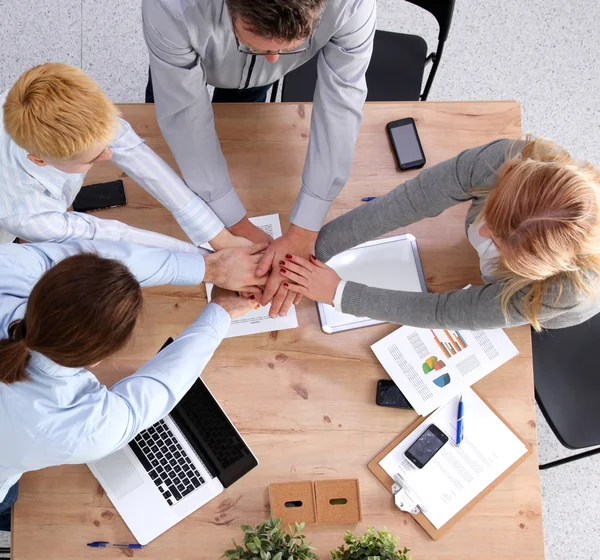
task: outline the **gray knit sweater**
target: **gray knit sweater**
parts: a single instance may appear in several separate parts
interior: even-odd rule
[[[481,210],[484,199],[473,192],[474,187],[495,187],[496,173],[506,160],[510,151],[521,147],[504,138],[486,145],[464,151],[456,157],[421,172],[416,178],[408,180],[389,193],[357,208],[325,225],[319,235],[316,245],[316,255],[322,262],[349,248],[425,218],[436,216],[448,208],[465,201],[472,201],[466,220],[467,227],[475,220]],[[509,302],[508,315],[503,312],[500,300],[502,286],[501,282],[442,293],[418,293],[380,289],[348,281],[342,295],[342,309],[345,313],[423,328],[460,328],[474,330],[522,325],[528,323],[523,314],[523,293],[517,293]],[[560,298],[556,299],[558,291],[550,289],[538,312],[539,321],[546,328],[560,328],[579,324],[600,311],[600,298],[589,298],[569,285],[565,285]]]

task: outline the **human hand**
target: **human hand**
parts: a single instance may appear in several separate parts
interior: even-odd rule
[[[235,292],[214,286],[212,292],[212,297],[211,302],[220,306],[227,312],[232,320],[233,320],[259,307],[258,303],[253,295],[248,298],[242,296],[238,296]]]
[[[212,248],[216,251],[222,250],[227,248],[242,247],[248,247],[253,245],[253,242],[248,239],[234,235],[226,229],[224,229],[212,239],[209,242]]]
[[[269,244],[273,242],[273,238],[249,221],[248,217],[244,217],[241,221],[228,228],[229,232],[235,236],[246,238],[254,243],[258,243],[260,244],[265,243]]]
[[[267,244],[257,244],[250,247],[224,249],[204,256],[206,267],[204,281],[209,282],[226,289],[263,295],[260,286],[266,285],[267,277],[259,277],[256,273],[257,266],[262,256],[262,252],[267,248]]]
[[[284,278],[280,271],[280,264],[287,255],[295,254],[307,258],[313,253],[318,232],[309,231],[292,224],[286,234],[272,242],[265,252],[260,261],[256,272],[258,276],[266,275],[270,269],[271,271],[259,304],[264,306],[271,302],[270,317],[286,316],[292,304],[297,304],[301,298],[301,294],[289,292],[283,284]]]
[[[332,305],[336,291],[341,279],[334,270],[311,255],[310,261],[293,255],[281,264],[281,273],[289,282],[285,282],[284,285],[290,292],[297,293],[305,296],[312,300]]]

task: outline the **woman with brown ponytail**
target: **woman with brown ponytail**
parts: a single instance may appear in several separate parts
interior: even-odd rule
[[[58,464],[83,463],[100,459],[125,445],[140,431],[165,416],[185,394],[200,374],[225,335],[232,320],[256,307],[256,300],[236,296],[233,292],[217,289],[212,300],[193,323],[168,347],[135,372],[109,389],[102,385],[88,369],[122,349],[130,339],[142,308],[141,287],[169,284],[197,285],[204,281],[232,290],[259,293],[264,280],[256,278],[255,271],[264,246],[224,250],[210,255],[177,252],[106,241],[81,241],[59,244],[0,245],[0,530],[8,530],[9,511],[17,496],[17,482],[24,472]]]

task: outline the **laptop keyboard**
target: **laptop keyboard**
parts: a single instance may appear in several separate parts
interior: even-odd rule
[[[195,383],[180,402],[178,408],[184,411],[189,422],[207,443],[210,449],[220,464],[221,469],[226,469],[250,453],[249,449],[208,389],[203,383]]]
[[[173,505],[198,488],[205,484],[205,480],[185,452],[166,423],[162,420],[149,428],[139,433],[129,445],[169,505]]]

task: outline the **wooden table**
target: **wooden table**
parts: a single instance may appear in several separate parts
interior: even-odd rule
[[[387,376],[368,347],[397,327],[388,324],[331,335],[321,333],[315,303],[304,300],[298,307],[299,329],[225,340],[202,375],[261,462],[261,466],[141,551],[91,550],[84,545],[90,541],[132,542],[130,533],[86,466],[66,466],[25,474],[14,516],[13,553],[16,560],[112,558],[131,556],[148,559],[215,560],[235,538],[241,540],[240,523],[258,524],[269,512],[267,487],[270,482],[312,479],[356,477],[360,478],[364,522],[359,526],[307,527],[306,531],[323,560],[341,543],[345,529],[361,531],[370,525],[390,528],[413,553],[414,560],[538,560],[544,558],[539,480],[536,452],[439,542],[433,541],[409,516],[394,509],[391,496],[367,470],[368,461],[416,418],[414,412],[377,407],[374,402],[377,379]],[[448,102],[440,103],[382,103],[366,105],[350,181],[332,207],[329,220],[357,206],[363,196],[380,196],[415,173],[397,172],[385,131],[386,122],[408,116],[415,118],[430,166],[463,150],[502,137],[518,137],[521,133],[520,106],[514,102]],[[309,133],[311,105],[258,104],[215,107],[216,125],[234,184],[251,216],[279,212],[285,227],[298,190]],[[130,347],[98,368],[97,374],[107,385],[134,371],[157,351],[168,336],[178,335],[198,314],[206,303],[204,288],[161,287],[146,290],[145,314]],[[465,204],[405,229],[417,237],[429,291],[440,291],[480,283],[477,255],[466,239],[464,226]],[[476,385],[478,389],[518,432],[535,447],[536,437],[530,332],[526,327],[507,330],[521,354]],[[102,212],[103,216],[186,239],[169,213],[126,177],[128,206]],[[157,152],[175,165],[158,128],[152,106],[122,105],[123,115]],[[109,163],[100,163],[88,174],[87,183],[117,178],[123,174]]]

